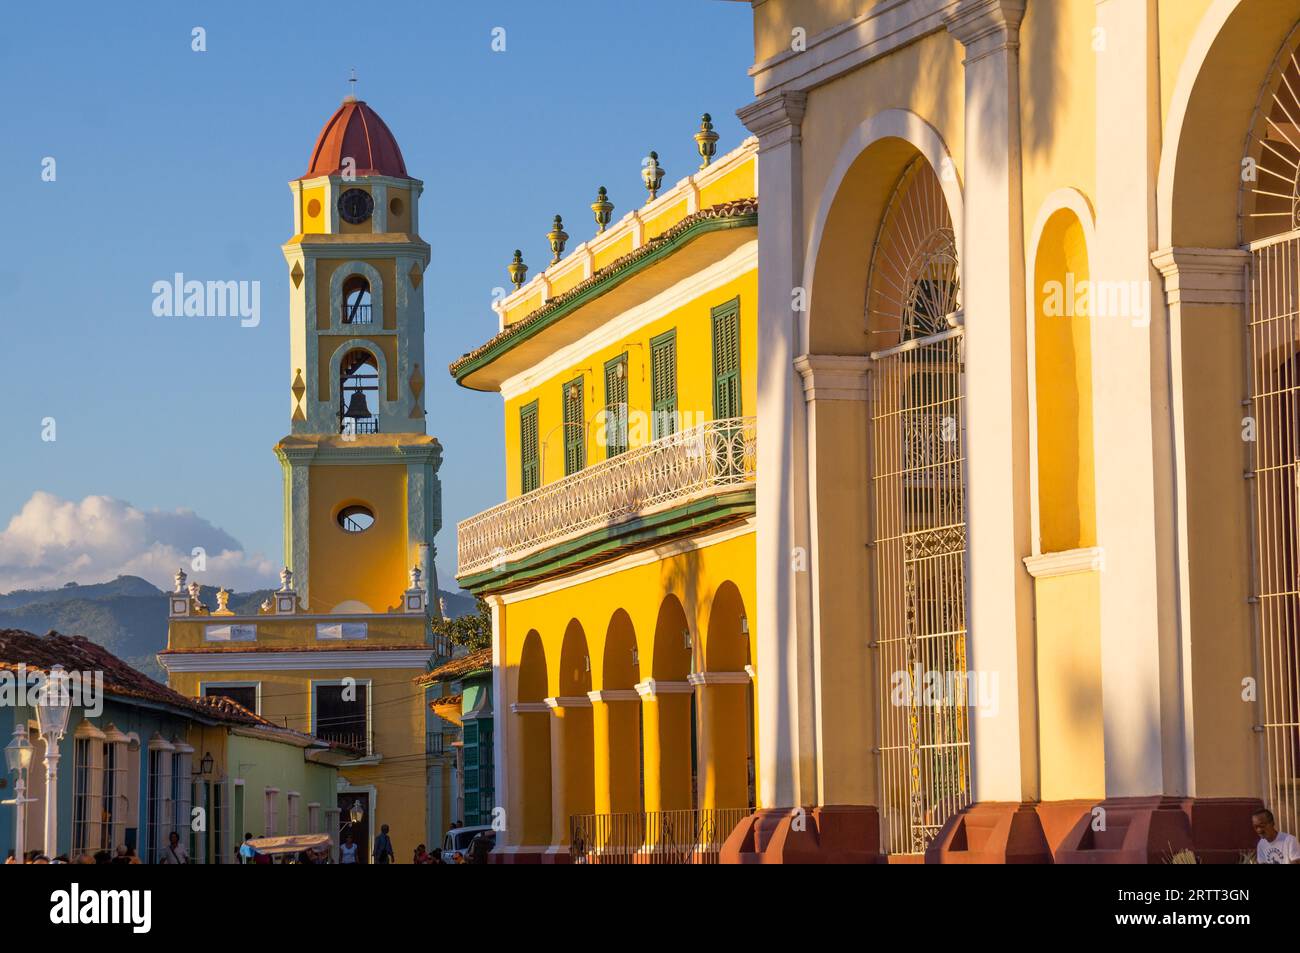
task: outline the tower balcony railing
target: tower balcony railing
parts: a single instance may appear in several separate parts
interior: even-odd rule
[[[458,525],[458,575],[462,577],[503,565],[600,528],[610,527],[712,495],[753,485],[756,478],[756,418],[739,417],[710,421],[637,447],[466,519]]]

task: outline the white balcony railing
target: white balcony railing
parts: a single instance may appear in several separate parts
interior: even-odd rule
[[[754,484],[756,473],[756,425],[753,416],[707,422],[634,449],[473,516],[458,525],[458,575],[462,577],[493,568],[503,568],[507,563],[602,527],[612,526],[731,488]]]

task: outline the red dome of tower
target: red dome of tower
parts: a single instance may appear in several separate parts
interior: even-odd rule
[[[363,101],[348,98],[328,120],[320,133],[313,149],[307,173],[302,178],[310,178],[342,172],[344,159],[350,157],[354,162],[356,175],[384,175],[394,177],[409,178],[399,146],[391,131],[378,114]]]

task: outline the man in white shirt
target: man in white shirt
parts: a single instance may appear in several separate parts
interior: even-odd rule
[[[1255,831],[1260,838],[1256,850],[1256,859],[1258,864],[1300,864],[1300,843],[1295,836],[1277,830],[1273,813],[1265,808],[1252,815],[1252,823]]]
[[[181,845],[178,833],[174,831],[169,834],[169,844],[162,852],[158,861],[162,864],[187,864],[189,860],[187,849]]]

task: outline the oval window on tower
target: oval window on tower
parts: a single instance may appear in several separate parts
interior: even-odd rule
[[[344,506],[337,514],[337,522],[344,531],[355,533],[363,532],[374,524],[374,514],[368,507],[358,504]]]

